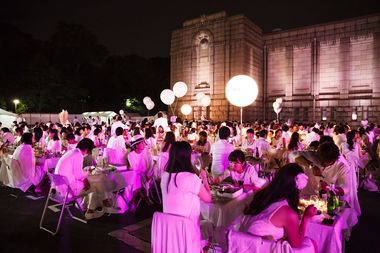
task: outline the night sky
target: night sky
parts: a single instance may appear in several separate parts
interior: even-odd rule
[[[265,0],[259,1],[249,0],[245,1],[235,0],[188,0],[184,1],[154,0],[149,1],[143,0],[132,1],[122,0],[74,0],[54,1],[24,0],[26,1],[9,0],[2,2],[0,9],[0,21],[14,25],[22,31],[28,33],[41,40],[46,40],[53,32],[58,22],[65,21],[82,25],[96,35],[102,44],[106,46],[112,54],[119,55],[135,54],[146,57],[152,57],[156,56],[169,57],[171,31],[181,28],[183,21],[201,16],[203,14],[210,14],[225,10],[228,15],[244,14],[262,28],[266,33],[276,28],[286,29],[315,24],[380,12],[380,0],[342,1],[334,0],[312,1],[308,0],[282,1]]]

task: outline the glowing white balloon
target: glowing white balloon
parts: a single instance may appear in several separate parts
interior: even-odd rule
[[[150,101],[152,101],[150,97],[147,96],[143,98],[143,102],[146,106]]]
[[[182,114],[186,116],[190,114],[192,110],[192,107],[188,104],[184,104],[183,106],[182,104],[181,110]]]
[[[120,115],[123,115],[124,113],[123,109],[122,111],[121,109],[119,112]]]
[[[275,108],[274,110],[276,114],[279,114],[282,110],[282,108]]]
[[[188,88],[186,84],[187,83],[181,82],[176,82],[173,87],[173,91],[175,96],[179,98],[184,96],[185,95],[186,95]]]
[[[199,93],[196,95],[196,99],[199,104],[201,100],[205,95],[204,93]]]
[[[280,108],[280,105],[277,101],[273,103],[273,106],[274,110]]]
[[[250,77],[245,75],[237,75],[230,79],[227,84],[225,91],[227,99],[230,103],[236,106],[240,107],[244,107],[249,105],[253,103],[256,99],[258,95],[258,87],[256,81]]]
[[[153,109],[155,105],[153,101],[150,101],[147,105],[146,103],[146,107],[148,110],[152,110]]]
[[[281,105],[283,101],[283,99],[282,98],[278,98],[277,97],[276,102]]]
[[[161,101],[165,104],[167,105],[171,105],[174,101],[175,100],[175,96],[172,90],[168,89],[165,89],[161,92],[160,97]]]
[[[353,112],[352,115],[352,120],[356,121],[358,117],[356,112]]]
[[[211,100],[210,96],[206,95],[202,97],[200,101],[201,106],[206,107],[210,105],[211,104]]]

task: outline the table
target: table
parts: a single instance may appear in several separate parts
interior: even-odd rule
[[[342,249],[344,233],[345,230],[350,230],[353,225],[352,218],[352,212],[351,208],[344,208],[336,218],[336,219],[332,225],[325,225],[321,223],[321,219],[317,216],[311,220],[307,227],[306,236],[307,236],[316,241],[318,247],[318,251],[322,253],[341,253]]]
[[[213,201],[210,203],[206,203],[202,201],[200,206],[201,212],[201,217],[212,222],[216,227],[222,227],[226,228],[233,224],[233,223],[237,218],[241,217],[244,211],[245,207],[249,205],[253,198],[253,190],[247,193],[243,193],[239,196],[233,199],[230,199],[221,197],[217,197],[213,196]]]

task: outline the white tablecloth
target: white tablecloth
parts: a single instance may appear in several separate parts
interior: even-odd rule
[[[206,203],[201,201],[201,217],[212,222],[216,227],[222,227],[226,228],[233,224],[233,223],[237,218],[242,216],[245,207],[249,205],[253,198],[253,191],[248,193],[244,193],[236,198],[232,199],[221,199],[214,201],[210,203]]]
[[[320,221],[316,221],[312,220],[307,226],[306,235],[307,236],[315,240],[318,246],[318,251],[321,253],[342,253],[343,234],[344,230],[348,230],[351,228],[351,224],[349,224],[350,220],[350,216],[352,212],[351,208],[345,208],[338,218],[335,221],[333,225],[325,225],[320,223]]]

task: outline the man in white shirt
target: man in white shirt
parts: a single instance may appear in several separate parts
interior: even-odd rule
[[[212,159],[211,172],[213,177],[218,177],[222,175],[223,175],[224,171],[228,169],[229,164],[228,157],[233,150],[234,152],[234,146],[227,141],[227,140],[230,135],[230,131],[228,127],[223,126],[219,130],[219,140],[214,143],[211,147],[210,154],[212,155]]]
[[[325,183],[320,186],[334,184],[337,190],[342,194],[344,194],[344,198],[348,203],[352,207],[358,206],[357,195],[357,190],[353,183],[353,181],[355,174],[342,156],[340,155],[338,147],[332,141],[326,141],[319,146],[317,152],[304,151],[298,153],[298,156],[295,161],[305,167],[305,172],[309,177],[308,187],[305,188],[303,192],[306,194],[314,194],[318,192],[320,179]]]
[[[318,141],[320,140],[319,129],[314,127],[313,127],[311,132],[306,135],[304,142],[305,147],[307,147],[314,141]]]
[[[85,156],[91,153],[94,146],[92,140],[85,138],[78,143],[77,148],[66,152],[59,160],[55,169],[55,174],[61,175],[66,177],[75,196],[82,196],[89,195],[89,203],[87,211],[85,215],[86,219],[98,218],[104,214],[104,212],[111,213],[115,213],[119,210],[114,209],[111,203],[112,193],[106,190],[106,184],[104,175],[89,175],[89,171],[83,170],[83,161]],[[57,187],[57,191],[64,195],[66,191],[65,187]],[[102,211],[95,211],[99,204],[104,206],[103,207]],[[98,199],[102,201],[102,203],[98,203]]]
[[[266,180],[258,177],[256,169],[245,161],[245,154],[240,150],[235,150],[229,155],[228,159],[231,165],[231,169],[225,171],[224,176],[228,181],[229,176],[235,185],[240,185],[238,186],[244,185],[244,188],[248,190],[257,190],[261,188],[266,182]]]
[[[153,127],[157,128],[157,130],[159,126],[163,126],[162,127],[166,132],[166,130],[168,127],[168,123],[167,118],[164,118],[162,113],[160,111],[157,115],[158,117],[155,121],[153,125]]]
[[[122,127],[118,127],[115,131],[115,135],[110,138],[107,144],[107,148],[109,148],[125,152],[125,153],[127,152],[125,140],[123,136],[124,131]]]
[[[254,142],[253,147],[253,156],[257,156],[260,158],[264,156],[269,156],[270,152],[270,145],[268,141],[266,140],[267,138],[268,131],[264,129],[261,129],[259,133],[259,139]],[[258,151],[258,155],[257,153]]]
[[[115,132],[118,127],[122,127],[123,130],[125,127],[125,126],[122,121],[122,118],[119,114],[116,118],[116,122],[114,122],[111,126],[111,136],[117,135],[116,134]]]

